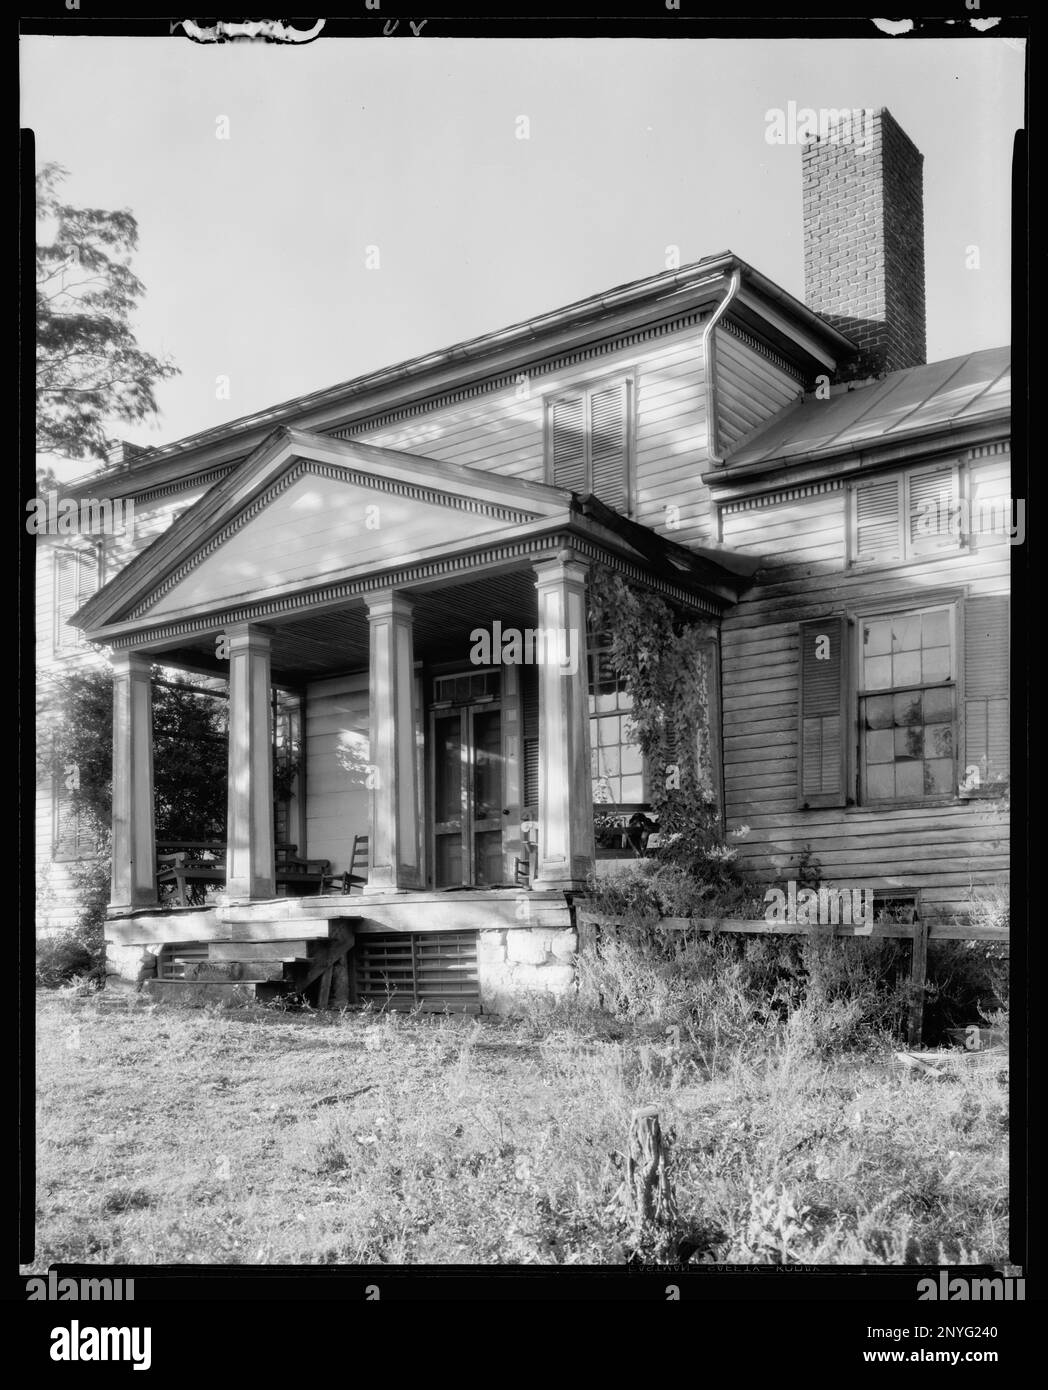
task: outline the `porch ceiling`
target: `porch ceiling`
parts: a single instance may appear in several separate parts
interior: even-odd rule
[[[537,614],[534,574],[521,570],[475,579],[424,592],[401,591],[414,603],[415,658],[430,664],[469,660],[470,632],[477,627],[488,627],[497,619],[504,628],[534,626]],[[369,634],[365,605],[359,600],[350,607],[266,622],[272,639],[271,658],[274,682],[293,686],[339,672],[366,669],[369,663]],[[213,635],[194,643],[158,654],[158,660],[226,675],[229,664],[215,659]]]

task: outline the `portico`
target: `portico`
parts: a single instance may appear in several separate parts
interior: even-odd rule
[[[210,672],[228,679],[227,854],[222,912],[278,910],[274,840],[271,688],[274,682],[301,690],[311,739],[304,793],[307,842],[298,852],[346,868],[354,836],[368,834],[369,852],[364,898],[374,903],[449,888],[522,893],[514,868],[524,858],[521,819],[539,821],[536,893],[568,894],[584,885],[594,865],[586,606],[587,573],[599,563],[660,591],[697,618],[716,615],[731,579],[692,555],[686,567],[647,530],[640,546],[629,522],[564,490],[349,442],[280,429],[83,607],[76,619],[91,639],[114,650],[113,922],[159,914],[155,875],[149,670],[152,662]],[[477,628],[538,632],[534,649],[478,660]],[[309,716],[330,706],[338,710],[336,734],[328,751],[326,727]],[[327,779],[336,758],[339,786]],[[338,905],[329,895],[322,916]]]

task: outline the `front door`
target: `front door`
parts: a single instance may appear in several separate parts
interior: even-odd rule
[[[438,888],[460,886],[491,886],[503,882],[503,808],[502,715],[499,701],[490,697],[431,709],[430,736],[434,886]]]

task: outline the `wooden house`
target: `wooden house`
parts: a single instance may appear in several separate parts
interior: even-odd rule
[[[827,877],[948,913],[963,912],[971,887],[1000,881],[1006,866],[1008,598],[1008,355],[997,349],[924,365],[921,158],[887,112],[874,113],[865,147],[820,140],[804,150],[807,305],[728,252],[646,278],[516,325],[132,457],[83,483],[85,497],[135,500],[135,539],[41,545],[41,668],[107,648],[114,673],[113,885],[107,934],[112,968],[133,975],[144,948],[159,951],[161,971],[256,994],[313,978],[359,999],[500,1009],[520,990],[571,988],[575,896],[595,869],[594,800],[625,810],[647,802],[646,775],[621,691],[602,688],[587,626],[586,577],[596,563],[661,596],[705,632],[719,675],[711,742],[727,828],[747,825],[742,861],[759,881],[780,882],[809,846]],[[198,906],[159,900],[153,810],[150,672],[154,662],[229,681],[228,816],[219,895]],[[299,725],[303,756],[293,799],[273,814],[273,689]],[[556,659],[525,656],[529,632],[562,634]],[[295,892],[277,839],[292,841],[310,891]],[[40,790],[43,858],[56,801],[46,777]],[[533,867],[522,826],[539,830]]]

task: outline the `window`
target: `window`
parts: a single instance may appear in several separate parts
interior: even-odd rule
[[[630,509],[630,451],[631,383],[628,378],[609,383],[602,383],[583,390],[556,396],[547,401],[547,481],[581,495],[592,493],[609,506],[626,514]]]
[[[867,619],[860,621],[859,714],[860,792],[863,802],[911,800],[952,795],[956,784],[957,686],[955,643],[956,609],[950,605]]]
[[[910,560],[926,554],[959,549],[963,539],[960,523],[959,470],[954,463],[855,483],[852,488],[851,509],[850,562],[854,565]]]
[[[839,613],[799,624],[798,803],[802,809],[860,803],[870,805],[999,794],[1007,787],[1009,740],[1009,598],[1002,596],[946,597],[913,609],[864,613],[853,619]]]
[[[93,549],[76,550],[64,549],[55,552],[54,589],[54,649],[56,655],[65,655],[84,650],[88,645],[79,631],[68,625],[68,619],[97,591],[100,581],[100,551]]]
[[[606,645],[597,645],[589,651],[589,695],[592,787],[594,804],[621,804],[644,803],[645,795],[643,756],[640,749],[628,736],[632,700],[625,690],[625,682],[611,669]]]

